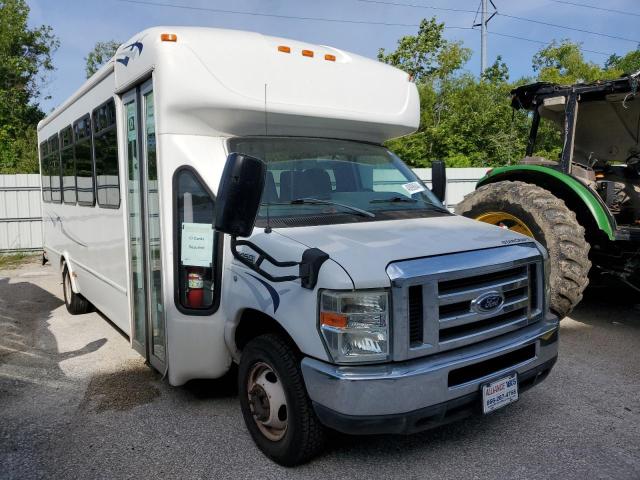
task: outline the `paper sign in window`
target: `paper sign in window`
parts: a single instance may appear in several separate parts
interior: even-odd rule
[[[181,248],[181,261],[183,265],[192,266],[211,267],[213,252],[214,232],[211,224],[193,223],[182,223]]]

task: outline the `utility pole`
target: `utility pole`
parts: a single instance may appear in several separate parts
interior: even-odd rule
[[[492,0],[481,0],[481,23],[475,23],[477,16],[477,12],[474,21],[473,27],[481,27],[481,58],[480,77],[484,73],[487,67],[487,25],[494,16],[498,14],[497,8]],[[490,3],[494,10],[489,17],[488,14],[488,3]]]
[[[482,9],[481,16],[481,59],[480,76],[484,73],[487,66],[487,7],[487,0],[481,0],[482,4],[481,9]]]

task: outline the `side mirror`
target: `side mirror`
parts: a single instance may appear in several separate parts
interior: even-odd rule
[[[432,187],[431,189],[433,193],[443,204],[445,200],[447,183],[446,176],[446,170],[445,163],[439,160],[432,162]]]
[[[262,161],[256,158],[232,152],[228,157],[222,175],[216,200],[215,225],[216,230],[234,236],[247,237],[251,235],[259,208],[265,182],[266,164]]]

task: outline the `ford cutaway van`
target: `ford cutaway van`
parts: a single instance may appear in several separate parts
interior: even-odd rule
[[[558,321],[548,310],[547,254],[534,240],[511,231],[454,215],[442,206],[442,174],[430,190],[383,142],[416,131],[420,119],[417,87],[404,71],[338,49],[240,31],[185,27],[158,27],[143,31],[121,46],[114,58],[38,125],[45,257],[60,270],[66,307],[74,315],[97,308],[128,336],[133,347],[174,386],[195,378],[221,378],[237,363],[240,403],[246,425],[260,450],[279,463],[292,466],[308,460],[321,449],[327,428],[353,434],[416,432],[476,412],[488,413],[510,404],[549,373],[557,357]]]

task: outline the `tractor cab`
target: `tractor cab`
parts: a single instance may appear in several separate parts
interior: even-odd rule
[[[612,81],[570,86],[561,86],[545,83],[537,83],[520,87],[512,92],[512,106],[517,109],[524,108],[534,112],[526,156],[520,163],[526,165],[541,165],[555,169],[576,178],[598,194],[620,227],[640,227],[640,98],[636,98],[639,72],[633,75]],[[553,122],[563,133],[563,149],[558,161],[533,156],[538,128],[541,119]]]

